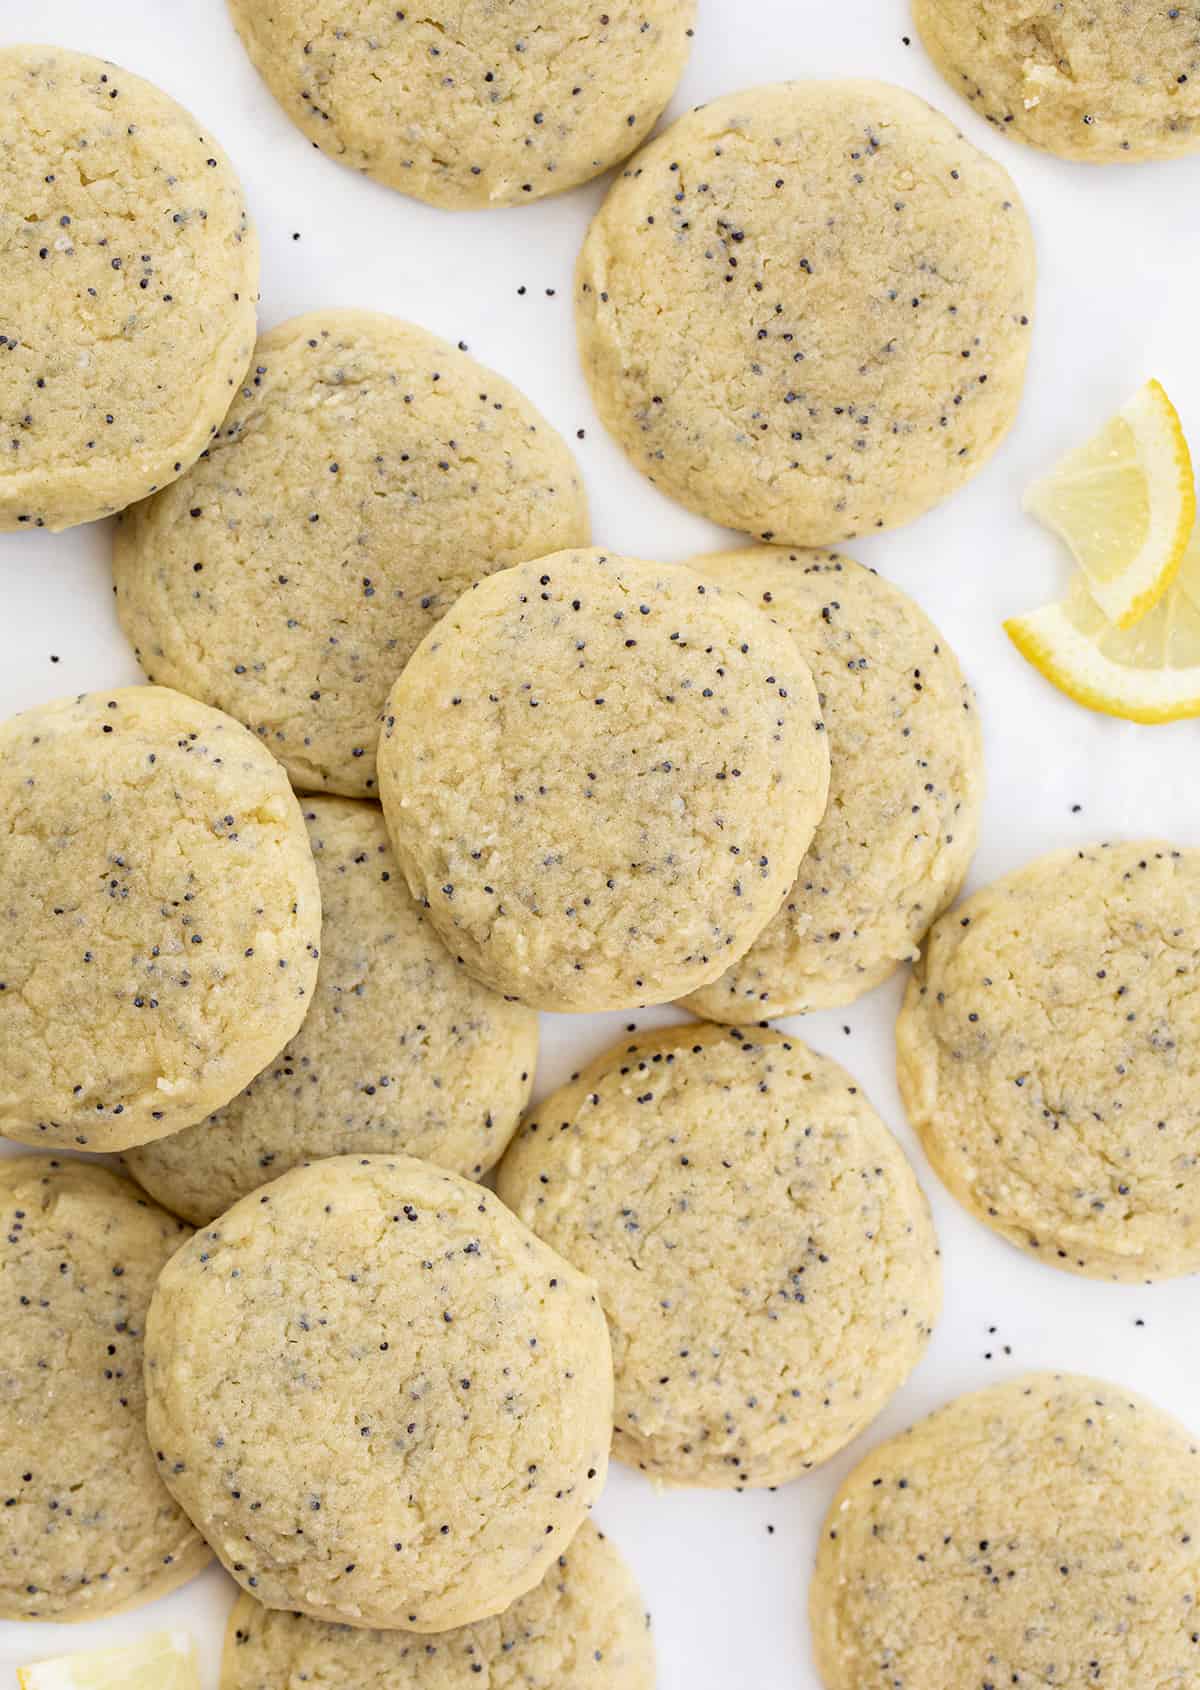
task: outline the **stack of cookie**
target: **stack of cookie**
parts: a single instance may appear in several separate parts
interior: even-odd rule
[[[946,1184],[1004,1234],[1081,1271],[1140,1278],[1200,1261],[1182,1043],[1198,1019],[1186,935],[1198,859],[1162,845],[1055,857],[948,914],[975,849],[983,749],[972,690],[938,628],[895,586],[827,546],[918,516],[980,469],[1016,416],[1032,311],[1032,240],[1008,175],[912,95],[870,82],[783,85],[728,97],[682,119],[628,163],[589,231],[577,274],[581,356],[602,417],[632,458],[667,494],[757,542],[671,566],[597,549],[569,447],[511,383],[418,327],[365,311],[315,311],[254,338],[257,249],[229,163],[186,112],[126,72],[57,49],[0,54],[0,91],[26,127],[3,166],[23,227],[5,236],[23,312],[0,376],[21,420],[0,486],[0,522],[59,528],[115,512],[116,610],[151,684],[42,705],[0,726],[0,1131],[38,1153],[2,1162],[6,1433],[0,1453],[0,1616],[84,1620],[150,1600],[218,1557],[242,1588],[228,1632],[223,1690],[319,1678],[360,1686],[504,1684],[648,1690],[655,1662],[640,1598],[618,1554],[586,1520],[613,1454],[663,1483],[735,1488],[786,1484],[846,1447],[907,1379],[939,1318],[941,1261],[927,1203],[905,1155],[850,1074],[768,1020],[853,1001],[919,955],[898,1038],[906,1103]],[[957,1404],[852,1474],[832,1515],[812,1591],[819,1660],[829,1686],[968,1684],[942,1664],[948,1642],[998,1682],[1025,1682],[1023,1585],[1056,1585],[1038,1620],[1055,1684],[1083,1671],[1111,1619],[1110,1658],[1152,1660],[1156,1684],[1178,1669],[1160,1606],[1196,1577],[1194,1449],[1152,1409],[1084,1382],[1039,1380]],[[302,122],[348,162],[441,204],[515,203],[593,177],[645,138],[683,69],[690,6],[614,4],[594,39],[566,3],[528,76],[488,7],[471,64],[496,63],[439,134],[380,134],[364,79],[464,47],[397,10],[384,38],[333,45],[298,1],[233,12],[263,76],[290,104],[302,55]],[[539,1015],[672,1003],[697,1019],[624,1040],[531,1111]],[[1146,1465],[1153,1494],[1139,1543],[1088,1554],[1104,1495]],[[1015,1536],[1004,1509],[1013,1485],[1040,1495]],[[129,1179],[77,1156],[118,1151]],[[101,1480],[126,1473],[119,1510]]]

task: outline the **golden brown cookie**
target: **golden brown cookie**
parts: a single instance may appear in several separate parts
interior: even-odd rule
[[[148,1316],[146,1350],[147,1421],[160,1474],[237,1581],[264,1605],[360,1626],[439,1632],[496,1615],[539,1583],[579,1527],[604,1483],[610,1438],[612,1366],[604,1319],[592,1287],[480,1186],[411,1158],[355,1155],[301,1167],[242,1200],[176,1254],[161,1278]]]
[[[246,368],[254,341],[259,251],[233,167],[206,127],[160,90],[120,66],[55,45],[0,48],[3,207],[0,242],[4,305],[0,334],[0,412],[6,420],[0,474],[0,530],[29,526],[61,529],[108,515],[168,484],[193,463],[215,433]]]
[[[1012,1242],[1060,1268],[1106,1279],[1145,1280],[1194,1272],[1200,1265],[1200,1120],[1195,1063],[1200,1037],[1196,912],[1200,905],[1200,851],[1142,841],[1052,852],[983,889],[935,923],[911,980],[896,1030],[899,1085],[907,1110],[935,1169],[963,1205]]]
[[[1196,1604],[1200,1584],[1200,1456],[1191,1434],[1153,1404],[1115,1383],[1040,1372],[962,1397],[864,1457],[842,1486],[826,1518],[809,1598],[816,1660],[826,1690],[979,1690],[982,1686],[1095,1685],[1117,1690],[1192,1684],[1196,1671]]]
[[[663,1481],[722,1487],[769,1486],[787,1482],[836,1453],[874,1417],[917,1364],[941,1308],[940,1263],[928,1207],[903,1153],[848,1072],[789,1035],[690,1023],[627,1039],[533,1110],[500,1165],[497,1190],[521,1218],[597,1284],[610,1326],[616,1373],[614,1454]]]
[[[593,222],[576,268],[577,324],[582,361],[601,418],[633,462],[666,494],[724,526],[785,544],[824,545],[909,521],[954,492],[984,465],[1014,421],[1023,384],[1034,288],[1033,240],[1016,189],[1004,170],[965,140],[947,119],[905,90],[872,81],[814,80],[755,88],[724,96],[680,119],[627,164]]]
[[[391,693],[378,755],[384,815],[408,883],[453,955],[492,988],[546,1010],[594,1010],[663,1001],[710,982],[747,949],[778,908],[826,804],[829,754],[811,675],[790,635],[744,599],[686,569],[583,550],[563,552],[492,575],[464,595],[419,647]]]

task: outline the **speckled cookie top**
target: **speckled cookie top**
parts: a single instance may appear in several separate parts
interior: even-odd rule
[[[628,163],[592,224],[578,263],[576,297],[581,356],[601,417],[631,458],[665,493],[718,522],[768,541],[818,546],[910,520],[952,492],[982,466],[1012,423],[1019,401],[1030,330],[1034,271],[1031,232],[1011,179],[925,103],[901,89],[870,81],[809,81],[756,88],[716,100],[681,119]]]
[[[402,1151],[479,1178],[503,1153],[528,1099],[539,1048],[537,1013],[499,997],[473,980],[445,949],[403,883],[377,806],[335,798],[309,798],[302,803],[319,879],[322,905],[321,958],[310,1008],[298,1033],[251,1085],[227,1106],[197,1126],[126,1153],[127,1167],[156,1199],[195,1224],[207,1223],[244,1195],[302,1162],[352,1151]]]
[[[531,1113],[501,1164],[497,1189],[524,1221],[596,1282],[610,1324],[616,1373],[614,1454],[663,1481],[728,1487],[784,1484],[836,1452],[873,1418],[918,1362],[940,1309],[941,1285],[936,1241],[925,1200],[901,1151],[848,1072],[791,1037],[692,1023],[638,1036],[605,1054]]]
[[[655,1670],[649,1620],[629,1570],[611,1543],[586,1520],[565,1550],[556,1557],[539,1585],[499,1616],[431,1638],[325,1624],[299,1615],[267,1610],[245,1594],[235,1603],[226,1632],[220,1690],[274,1690],[296,1679],[352,1690],[475,1690],[482,1684],[489,1690],[654,1690]]]
[[[982,745],[974,697],[943,637],[914,602],[874,572],[838,555],[758,547],[694,559],[700,573],[742,593],[788,628],[812,670],[829,739],[831,776],[828,807],[781,909],[744,957],[715,982],[689,997],[686,1007],[719,1020],[744,1023],[851,1002],[886,978],[899,962],[912,958],[928,926],[957,894],[974,848],[983,793]]]
[[[811,676],[790,636],[751,605],[688,570],[591,551],[563,552],[489,577],[465,595],[420,647],[391,694],[378,758],[384,813],[408,881],[452,952],[491,986],[545,1009],[598,1009],[662,1001],[707,982],[746,949],[778,907],[827,801],[828,751]]]
[[[297,1030],[308,1004],[317,968],[320,916],[316,875],[300,812],[281,768],[247,731],[227,716],[165,688],[139,687],[85,695],[28,710],[0,725],[0,1130],[26,1143],[100,1151],[125,1148],[191,1125],[239,1091]]]
[[[145,1433],[142,1346],[144,1316],[159,1268],[188,1235],[188,1229],[105,1168],[38,1155],[0,1160],[0,1388],[4,1403],[0,1459],[0,1619],[85,1621],[148,1601],[195,1575],[209,1558],[208,1548],[160,1482]]]
[[[696,0],[522,0],[447,0],[417,9],[382,7],[369,0],[341,0],[336,10],[318,17],[307,0],[229,0],[231,13],[249,55],[286,112],[314,144],[339,161],[434,205],[467,208],[520,204],[588,181],[631,153],[650,130],[675,88],[688,58]]]
[[[407,1157],[341,1157],[295,1170],[241,1201],[179,1252],[161,1278],[147,1324],[148,1424],[161,1475],[236,1579],[265,1605],[361,1625],[437,1632],[497,1613],[540,1581],[604,1485],[611,1416],[611,1356],[595,1289],[478,1185]]]
[[[1120,162],[1177,156],[1200,148],[1200,16],[1194,3],[1169,4],[1159,0],[913,0],[913,15],[924,44],[950,86],[1001,132],[1067,158],[1096,162]]]
[[[1103,1278],[1152,1279],[1200,1269],[1200,1104],[1196,1053],[1200,1046],[1196,912],[1200,905],[1200,852],[1142,841],[1060,852],[1039,859],[973,896],[935,924],[914,974],[897,1028],[898,1072],[906,1107],[938,1172],[961,1202],[1005,1236],[1055,1266]]]
[[[586,499],[573,457],[562,439],[510,383],[427,331],[383,314],[338,309],[299,316],[264,334],[218,435],[188,476],[127,513],[115,532],[114,565],[118,615],[149,677],[203,698],[249,725],[284,764],[298,788],[357,796],[373,795],[379,721],[389,689],[424,634],[472,582],[493,569],[589,540]]]
[[[1038,1685],[1133,1690],[1191,1685],[1196,1681],[1197,1601],[1200,1596],[1200,1457],[1191,1434],[1148,1400],[1101,1380],[1043,1372],[962,1397],[865,1457],[843,1485],[824,1523],[810,1605],[816,1659],[826,1690],[967,1690]]]
[[[252,350],[259,251],[230,162],[205,128],[160,90],[118,66],[58,47],[22,46],[0,49],[0,269],[4,276],[4,307],[0,333],[0,529],[29,525],[62,528],[107,514],[169,482],[195,459],[220,421]]]

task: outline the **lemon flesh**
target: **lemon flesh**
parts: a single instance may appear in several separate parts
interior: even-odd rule
[[[1196,607],[1200,610],[1200,524],[1195,524],[1182,559],[1176,580],[1176,584]]]
[[[1094,710],[1135,722],[1161,723],[1200,715],[1200,554],[1195,574],[1173,586],[1134,626],[1124,629],[1113,626],[1096,604],[1082,578],[1077,576],[1064,600],[1005,622],[1005,629],[1021,653],[1061,691]]]
[[[1121,629],[1133,625],[1161,599],[1178,572],[1192,532],[1196,507],[1191,457],[1176,410],[1159,382],[1151,380],[1084,445],[1067,454],[1048,475],[1034,484],[1026,495],[1025,508],[1063,538],[1079,565],[1093,599],[1110,623]]]
[[[146,1635],[130,1644],[68,1655],[17,1669],[19,1690],[200,1690],[199,1661],[194,1640],[182,1630],[165,1630]]]

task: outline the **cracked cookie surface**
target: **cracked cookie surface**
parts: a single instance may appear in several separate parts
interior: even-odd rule
[[[966,0],[913,0],[914,20],[924,45],[948,84],[1001,132],[1065,158],[1095,162],[1120,162],[1172,157],[1200,149],[1200,23],[1194,4],[1165,5],[1154,0]]]

